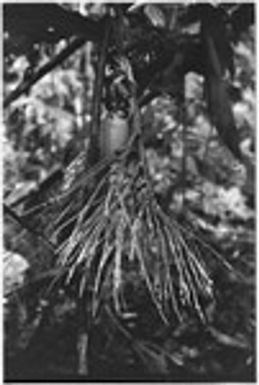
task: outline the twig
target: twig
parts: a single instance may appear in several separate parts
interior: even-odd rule
[[[128,341],[129,342],[133,344],[134,343],[134,339],[132,335],[126,330],[108,305],[105,305],[105,310],[108,315],[113,322],[116,326],[117,328]]]
[[[157,90],[153,90],[146,93],[145,93],[139,97],[137,103],[138,101],[139,108],[141,108],[148,104],[150,102],[155,98],[159,96],[162,92],[163,91]]]

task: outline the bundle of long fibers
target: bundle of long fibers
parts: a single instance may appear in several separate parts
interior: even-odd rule
[[[127,311],[127,305],[124,293],[124,283],[128,268],[133,266],[139,277],[145,284],[148,292],[157,311],[164,323],[168,324],[170,315],[175,314],[180,321],[186,308],[193,309],[202,322],[206,322],[206,311],[203,300],[213,299],[213,284],[203,256],[214,255],[220,258],[213,250],[189,229],[178,222],[176,218],[168,215],[162,210],[153,191],[145,162],[132,158],[127,150],[124,155],[119,156],[112,161],[105,173],[102,173],[94,190],[89,196],[79,212],[75,214],[75,222],[69,237],[62,242],[59,247],[57,264],[60,271],[59,277],[63,277],[68,285],[76,278],[79,297],[83,297],[86,292],[90,295],[90,306],[92,317],[96,316],[101,306],[106,300],[111,301],[117,313],[122,314]],[[55,236],[62,230],[62,222],[56,230]],[[100,172],[97,166],[96,172]]]

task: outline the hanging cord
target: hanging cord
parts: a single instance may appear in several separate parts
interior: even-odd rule
[[[94,89],[93,105],[92,112],[92,123],[90,127],[90,146],[89,151],[88,164],[93,165],[99,160],[100,152],[99,137],[100,139],[100,121],[101,109],[102,91],[104,78],[104,74],[108,47],[110,38],[111,26],[111,21],[108,16],[105,21],[104,34],[103,39],[98,51],[98,61],[96,73],[96,77]]]
[[[86,167],[88,168],[94,166],[99,161],[100,155],[99,138],[100,140],[100,132],[102,92],[103,88],[104,74],[107,56],[107,52],[110,38],[111,24],[110,16],[108,15],[104,22],[105,22],[103,39],[98,49],[98,61],[97,65],[93,99],[92,116],[92,123],[90,126],[90,143],[88,156],[86,158]],[[78,300],[78,336],[77,340],[78,362],[78,375],[89,376],[89,341],[91,330],[92,319],[88,307],[88,296],[87,293]]]

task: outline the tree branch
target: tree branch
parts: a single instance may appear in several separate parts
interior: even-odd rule
[[[85,37],[80,37],[76,38],[63,50],[55,57],[51,59],[48,63],[44,65],[27,80],[22,82],[18,87],[5,98],[4,103],[4,108],[8,107],[13,101],[19,98],[22,94],[27,93],[34,84],[52,70],[59,65],[78,49],[86,42],[87,38]]]
[[[54,245],[46,238],[40,233],[29,225],[29,224],[7,205],[5,203],[3,206],[4,210],[4,214],[7,214],[23,227],[23,228],[27,230],[31,233],[38,238],[45,242],[44,243],[48,245],[48,246],[53,252],[55,249],[55,245]]]
[[[62,167],[59,166],[55,168],[38,184],[37,188],[35,188],[31,189],[21,196],[16,199],[16,200],[9,202],[9,207],[13,209],[26,201],[32,199],[36,199],[41,196],[42,197],[44,193],[48,192],[52,187],[54,183],[61,182],[64,175],[64,171]]]
[[[62,38],[66,38],[74,36],[87,36],[88,40],[99,40],[102,35],[101,20],[100,22],[84,16],[77,11],[73,11],[72,9],[65,9],[62,5],[54,4],[46,4],[34,3],[25,4],[9,3],[4,5],[4,31],[7,32],[10,37],[18,37],[22,36],[30,44],[44,42],[56,42]]]

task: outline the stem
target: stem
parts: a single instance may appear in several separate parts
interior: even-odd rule
[[[185,196],[186,192],[186,171],[187,173],[186,166],[187,148],[186,144],[187,136],[186,138],[188,123],[188,119],[186,115],[187,115],[188,111],[188,105],[190,101],[186,96],[185,94],[186,80],[184,77],[182,80],[182,88],[180,92],[180,104],[181,102],[180,111],[180,119],[182,126],[182,133],[181,137],[182,141],[182,149],[181,171],[181,177],[182,181],[181,185],[182,203],[182,211],[184,211],[186,202]]]
[[[101,105],[102,91],[107,50],[109,41],[111,26],[110,20],[106,18],[105,22],[103,39],[99,48],[98,56],[98,60],[94,90],[92,117],[92,123],[90,127],[90,142],[88,158],[88,166],[94,166],[98,160],[100,151],[99,145],[100,141],[100,123]],[[81,298],[79,298],[77,303],[79,327],[78,330],[78,342],[77,346],[78,352],[78,375],[89,376],[89,342],[91,327],[91,319],[92,321],[91,313],[87,305],[89,299],[87,293]]]
[[[79,362],[78,363],[78,374],[80,375],[87,376],[89,373],[87,354],[88,352],[88,333],[86,332],[80,332],[78,338],[78,343],[77,345]]]
[[[182,164],[181,168],[182,180],[182,210],[186,209],[185,208],[185,202],[186,204],[185,196],[186,178],[186,138],[186,131],[187,127],[185,124],[185,122],[183,122],[182,127],[182,144],[183,148],[182,157]]]

